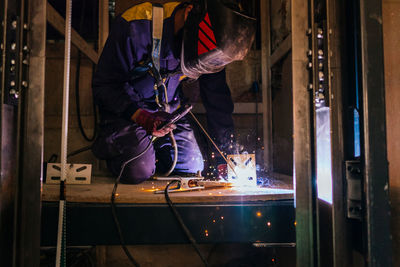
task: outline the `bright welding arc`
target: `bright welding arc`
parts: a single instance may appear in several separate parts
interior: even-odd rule
[[[235,174],[237,176],[238,176],[235,170],[234,166],[232,166],[232,163],[228,161],[226,157],[225,157],[223,153],[212,139],[209,135],[205,129],[198,120],[195,116],[190,110],[189,112],[195,121],[204,133],[214,146],[222,157],[227,164],[232,170]]]

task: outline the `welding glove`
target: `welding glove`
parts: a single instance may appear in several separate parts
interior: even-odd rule
[[[132,116],[131,119],[139,125],[143,127],[146,131],[149,134],[156,137],[162,137],[177,128],[175,124],[171,124],[166,126],[159,129],[160,126],[171,118],[171,114],[161,111],[156,112],[152,113],[142,109],[138,109]]]

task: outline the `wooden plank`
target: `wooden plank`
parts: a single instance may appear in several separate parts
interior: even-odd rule
[[[99,57],[97,52],[73,29],[72,28],[71,35],[71,40],[74,45],[92,61],[95,63],[97,63]],[[65,31],[64,24],[65,26],[65,20],[48,2],[47,4],[47,21],[58,31],[62,34],[64,35]]]
[[[108,37],[109,31],[109,0],[99,0],[99,27],[98,48],[98,53],[101,54],[103,48]]]
[[[266,167],[267,165],[267,170],[271,171],[273,169],[272,148],[272,103],[270,85],[270,50],[270,15],[269,17],[270,11],[269,10],[270,4],[269,0],[260,0],[261,42],[261,74],[262,82],[261,86],[262,90],[263,122],[263,128],[264,152],[264,162]]]
[[[279,61],[288,53],[289,53],[292,47],[291,33],[285,39],[275,50],[270,57],[270,67],[271,67],[277,63]]]
[[[215,203],[263,201],[285,199],[293,199],[293,191],[290,185],[283,186],[280,183],[280,188],[257,188],[245,191],[233,188],[225,187],[203,190],[173,193],[169,194],[175,203]],[[94,177],[92,185],[67,185],[67,202],[102,203],[109,203],[114,183],[114,178]],[[150,181],[150,180],[138,185],[120,184],[117,190],[116,202],[121,203],[166,203],[164,194],[155,194],[153,190],[163,190],[168,183],[167,181]],[[59,200],[59,185],[44,184],[42,194],[42,201],[55,201]]]

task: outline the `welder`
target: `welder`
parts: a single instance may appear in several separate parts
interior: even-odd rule
[[[233,122],[232,118],[233,106],[230,91],[226,83],[224,66],[232,61],[243,59],[254,38],[255,26],[254,19],[241,13],[240,7],[235,2],[227,1],[204,0],[185,2],[169,2],[162,5],[153,4],[146,2],[132,7],[116,18],[99,60],[93,80],[93,92],[95,101],[99,108],[101,120],[99,135],[94,144],[92,150],[96,157],[106,160],[108,169],[115,175],[121,174],[121,182],[137,184],[151,177],[155,172],[163,173],[169,169],[173,161],[174,153],[168,134],[172,131],[179,151],[174,172],[188,174],[203,170],[203,158],[191,127],[187,119],[183,118],[176,123],[159,129],[160,124],[168,120],[171,112],[175,111],[182,103],[181,83],[182,79],[198,79],[203,103],[207,111],[208,127],[211,136],[215,138],[218,144],[226,143],[227,139],[233,132]],[[152,143],[152,136],[158,138]],[[140,157],[133,157],[145,151]],[[120,174],[123,164],[125,167]],[[124,165],[128,160],[130,164]]]

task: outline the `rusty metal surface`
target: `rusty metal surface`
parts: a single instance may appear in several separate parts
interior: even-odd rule
[[[1,136],[0,140],[1,144],[1,161],[0,192],[0,259],[3,266],[12,266],[14,253],[13,252],[13,248],[15,244],[14,236],[15,230],[14,218],[16,215],[15,211],[16,203],[15,199],[17,187],[16,168],[17,163],[16,152],[16,148],[17,142],[15,133],[16,131],[16,120],[17,116],[16,107],[3,104],[1,108]]]
[[[365,183],[366,219],[367,255],[368,266],[392,266],[392,246],[390,226],[389,184],[387,155],[386,134],[385,99],[383,49],[382,14],[382,1],[362,0],[360,3],[360,10],[362,72],[362,80],[363,88],[362,92],[363,104],[363,115],[364,163],[365,167],[364,174]]]

